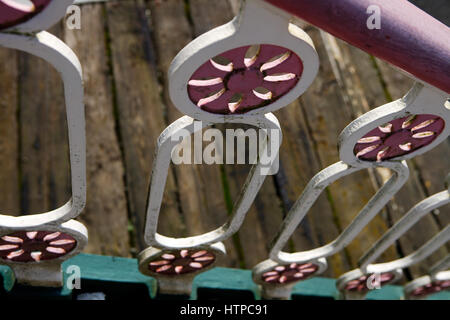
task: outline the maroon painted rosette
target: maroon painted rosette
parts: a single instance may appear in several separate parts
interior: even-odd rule
[[[354,148],[354,153],[358,159],[368,161],[376,161],[378,162],[406,155],[432,143],[440,134],[444,130],[445,124],[443,119],[435,115],[425,114],[419,115],[411,115],[407,117],[396,119],[377,128],[372,130],[358,141]]]
[[[205,269],[215,262],[216,258],[215,254],[206,250],[181,250],[177,251],[173,251],[164,253],[148,263],[148,267],[151,272],[162,275],[173,276],[198,272]]]
[[[281,266],[277,266],[270,270],[262,274],[261,278],[263,282],[270,284],[286,284],[298,281],[303,280],[311,276],[318,271],[319,267],[312,263],[299,264],[295,263],[291,263],[290,265]]]
[[[216,114],[223,114],[244,113],[254,109],[263,107],[275,101],[285,95],[298,83],[303,71],[303,65],[301,60],[294,52],[279,46],[264,44],[260,45],[245,46],[227,51],[206,62],[195,71],[188,83],[188,93],[191,101],[204,110]]]
[[[37,262],[59,258],[71,252],[76,247],[77,242],[71,235],[56,231],[19,231],[0,237],[0,259],[16,262]]]

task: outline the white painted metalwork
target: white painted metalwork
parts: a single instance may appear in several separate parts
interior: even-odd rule
[[[401,188],[408,179],[409,171],[405,160],[428,151],[446,139],[450,133],[450,127],[444,124],[450,118],[449,111],[445,106],[447,94],[434,88],[417,83],[403,98],[370,111],[352,122],[342,132],[339,139],[339,153],[342,161],[328,167],[313,177],[284,220],[276,237],[271,246],[270,259],[259,264],[253,270],[253,278],[263,284],[263,291],[269,296],[273,294],[277,297],[289,297],[292,284],[288,286],[281,283],[265,283],[261,278],[265,271],[264,266],[276,262],[282,265],[313,262],[332,255],[345,248]],[[324,189],[338,179],[357,171],[376,167],[387,167],[395,172],[388,182],[383,185],[345,230],[332,242],[324,246],[307,251],[291,253],[283,252],[282,249]],[[401,276],[401,269],[423,259],[449,239],[450,233],[447,227],[415,253],[390,264],[377,265],[351,271],[343,276],[340,284],[359,279],[364,282],[371,273],[386,273],[383,279],[392,283]],[[388,157],[389,147],[383,148],[383,133],[394,134],[395,126],[410,130],[413,143],[403,140],[399,146],[400,153]],[[425,206],[436,207],[448,202],[448,192],[445,191],[419,206],[418,210]],[[395,226],[385,242],[374,250],[378,254],[391,244],[395,234]],[[408,228],[414,221],[420,218],[420,213],[405,216],[404,229]],[[424,114],[427,120],[412,126],[413,120]],[[375,153],[376,161],[362,158],[365,154]],[[427,143],[414,148],[423,136],[428,139]],[[437,132],[427,130],[432,124]],[[359,149],[355,148],[359,144],[364,146]],[[344,283],[338,287],[343,288]],[[365,262],[364,267],[370,262]]]
[[[392,245],[404,234],[415,225],[426,215],[436,209],[450,203],[450,188],[430,196],[417,204],[411,209],[380,238],[365,254],[360,260],[360,268],[349,272],[341,276],[337,282],[337,287],[345,298],[358,299],[364,298],[368,290],[357,292],[349,292],[346,288],[350,282],[362,276],[377,274],[386,274],[391,273],[396,275],[388,283],[392,283],[399,279],[402,275],[401,270],[421,262],[450,240],[450,226],[447,226],[421,247],[412,253],[402,258],[393,261],[382,263],[373,263],[387,249]],[[432,274],[447,267],[445,259],[433,269]],[[420,285],[409,287],[415,289]],[[416,283],[422,284],[422,280]]]
[[[3,252],[12,250],[5,259],[0,259],[0,263],[8,265],[12,268],[18,281],[27,284],[47,286],[60,286],[62,283],[61,262],[81,251],[87,242],[87,230],[82,224],[71,219],[76,218],[83,210],[86,199],[85,126],[83,96],[82,73],[79,61],[73,51],[59,39],[45,31],[40,31],[50,27],[65,15],[65,9],[74,1],[70,0],[52,1],[39,13],[26,22],[22,23],[0,32],[0,46],[25,52],[43,59],[53,66],[60,74],[64,85],[64,93],[66,109],[70,155],[72,198],[63,206],[52,211],[38,214],[16,217],[4,215],[0,215],[0,238],[3,244]],[[21,243],[29,240],[39,241],[43,247],[50,248],[43,251],[27,252],[21,249]],[[24,239],[10,236],[22,231],[28,232]],[[53,232],[51,237],[38,238],[48,232]],[[18,261],[26,255],[30,259],[26,261]],[[55,254],[48,257],[48,252]],[[71,239],[63,239],[67,236]]]
[[[180,137],[180,130],[186,130],[191,134],[215,123],[237,123],[248,124],[265,131],[268,141],[264,145],[264,149],[270,146],[270,152],[278,154],[278,149],[281,142],[281,129],[275,116],[270,112],[286,106],[304,92],[316,76],[318,69],[318,57],[311,40],[305,32],[290,23],[291,16],[259,0],[247,0],[244,4],[238,16],[231,22],[210,31],[197,38],[189,44],[174,58],[169,71],[169,91],[172,102],[185,116],[171,124],[161,135],[158,141],[149,194],[145,232],[145,240],[150,247],[141,253],[139,259],[141,272],[157,277],[166,292],[188,292],[193,276],[189,274],[172,277],[172,281],[167,281],[167,276],[161,273],[167,271],[169,267],[162,268],[160,272],[150,271],[151,258],[156,249],[168,252],[172,250],[200,250],[205,247],[209,248],[228,238],[238,231],[266,176],[262,171],[262,164],[259,160],[252,168],[234,207],[230,219],[224,225],[213,231],[197,236],[185,238],[169,238],[157,233],[158,220],[172,149],[182,141],[172,137]],[[295,86],[276,99],[260,107],[241,113],[235,113],[240,101],[229,101],[230,114],[221,114],[205,111],[202,106],[216,100],[223,94],[225,89],[194,103],[188,93],[188,86],[210,86],[219,85],[225,80],[221,78],[207,79],[191,79],[194,73],[209,61],[218,72],[230,72],[234,69],[232,63],[222,65],[213,59],[228,50],[260,44],[271,45],[284,48],[301,58],[303,68],[301,76]],[[263,100],[269,100],[273,97],[271,92],[254,88],[253,94]],[[261,69],[261,73],[286,60],[287,55],[264,65]],[[255,57],[245,58],[245,65],[247,69],[257,58],[258,53],[254,53]],[[202,128],[195,128],[194,120],[202,120]],[[265,77],[267,81],[281,81],[285,79],[274,79]],[[183,270],[180,265],[178,270]]]

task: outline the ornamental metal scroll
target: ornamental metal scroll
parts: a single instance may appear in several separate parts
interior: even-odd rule
[[[81,67],[76,55],[60,40],[44,30],[50,27],[65,16],[66,8],[74,1],[70,0],[0,0],[0,46],[25,52],[43,59],[53,66],[61,75],[63,81],[69,140],[72,199],[61,207],[47,213],[16,217],[0,215],[0,264],[6,264],[12,268],[19,283],[44,286],[62,286],[61,262],[80,252],[87,242],[87,230],[81,223],[71,220],[79,215],[84,208],[86,196],[85,129],[82,76]]]
[[[359,263],[360,267],[345,274],[340,277],[337,282],[337,286],[343,297],[349,299],[363,299],[370,289],[367,280],[371,281],[378,287],[394,282],[400,279],[403,275],[402,270],[420,262],[425,259],[447,242],[450,240],[450,226],[446,227],[421,247],[407,256],[390,262],[373,264],[373,262],[388,248],[426,215],[434,210],[450,203],[450,197],[449,188],[433,195],[423,200],[417,204],[411,209],[396,223],[364,254]]]
[[[198,236],[186,238],[169,238],[157,233],[158,220],[172,149],[181,142],[181,138],[216,123],[237,123],[248,124],[261,129],[265,134],[263,150],[270,148],[271,153],[277,154],[281,140],[281,129],[277,119],[271,112],[286,106],[297,98],[310,86],[318,71],[319,60],[311,40],[305,32],[290,22],[291,16],[260,0],[244,0],[241,11],[231,22],[205,33],[187,45],[174,59],[169,70],[169,91],[172,102],[185,116],[172,123],[161,135],[158,142],[149,193],[145,234],[145,240],[150,247],[139,255],[140,272],[158,278],[161,291],[189,293],[192,277],[212,266],[226,252],[221,242],[238,231],[267,174],[272,174],[274,170],[262,171],[263,166],[260,160],[254,165],[235,204],[229,221],[215,230]],[[203,122],[197,130],[194,123],[197,119]]]
[[[253,270],[253,279],[261,285],[268,297],[288,298],[292,287],[295,283],[318,274],[324,269],[319,267],[318,261],[334,254],[341,250],[353,240],[357,235],[389,201],[407,180],[409,173],[405,160],[412,158],[433,148],[446,139],[450,133],[450,127],[445,123],[450,120],[450,111],[446,106],[448,95],[439,90],[417,82],[403,98],[372,110],[353,121],[344,129],[339,138],[339,153],[341,161],[328,167],[313,177],[284,220],[278,233],[271,246],[270,259],[258,264]],[[282,249],[324,189],[338,179],[357,171],[375,167],[386,167],[394,171],[394,175],[382,186],[351,223],[334,241],[321,247],[307,251],[291,253],[283,252]],[[286,268],[296,265],[295,270],[288,271],[290,278],[283,274],[275,273],[276,269]],[[304,264],[317,266],[306,273],[302,272],[298,266]]]

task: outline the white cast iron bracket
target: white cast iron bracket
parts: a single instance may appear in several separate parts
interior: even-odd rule
[[[325,188],[338,179],[363,169],[369,166],[352,167],[342,162],[334,164],[323,170],[313,177],[287,215],[282,224],[279,232],[272,243],[270,253],[270,259],[262,262],[253,268],[253,280],[262,286],[263,295],[268,298],[285,299],[289,298],[292,287],[297,282],[313,276],[317,276],[325,270],[327,266],[325,258],[334,254],[341,250],[350,243],[384,206],[390,199],[405,183],[409,175],[409,170],[405,162],[393,162],[385,161],[378,166],[390,168],[395,174],[384,184],[359,213],[349,226],[333,241],[328,244],[318,248],[302,252],[288,253],[282,251],[291,236]],[[289,274],[288,281],[281,277]],[[307,272],[301,270],[307,265]]]
[[[201,35],[185,47],[174,59],[169,70],[169,94],[176,108],[186,115],[173,123],[162,133],[158,141],[149,194],[145,232],[145,240],[150,247],[140,254],[140,271],[147,274],[151,271],[159,280],[163,291],[169,292],[174,290],[180,292],[179,287],[187,291],[188,282],[181,279],[177,285],[175,276],[169,282],[161,273],[168,272],[173,261],[178,259],[182,250],[187,257],[196,250],[207,251],[238,231],[267,174],[272,174],[278,158],[273,159],[269,165],[261,163],[260,158],[252,168],[234,207],[230,218],[224,225],[213,231],[197,236],[185,238],[169,238],[157,233],[158,219],[172,151],[174,147],[180,143],[181,138],[216,123],[239,123],[251,125],[263,130],[267,137],[263,148],[268,148],[271,154],[277,154],[281,141],[281,130],[277,119],[271,112],[279,109],[291,103],[307,89],[314,79],[318,71],[319,59],[309,36],[301,29],[290,23],[291,16],[261,0],[245,0],[237,17],[230,22]],[[175,258],[159,262],[164,267],[155,273],[151,265],[152,259],[161,259],[158,255],[154,256],[155,250],[162,250]],[[223,100],[220,112],[211,109],[212,104],[216,103]],[[204,121],[198,129],[194,124],[195,120]],[[178,272],[183,269],[178,264]],[[220,57],[222,62],[215,61]],[[252,56],[247,55],[254,50]],[[267,166],[272,169],[269,173]]]
[[[450,225],[445,228],[420,248],[406,257],[385,263],[373,264],[385,250],[395,243],[398,239],[423,218],[427,214],[438,208],[450,203],[450,194],[448,188],[425,199],[418,203],[411,209],[380,238],[364,255],[359,262],[360,268],[349,272],[341,276],[337,282],[337,286],[343,297],[347,299],[363,299],[367,293],[366,287],[362,287],[359,291],[356,283],[359,277],[368,277],[374,275],[380,275],[382,279],[380,286],[388,283],[392,283],[399,279],[402,275],[401,270],[410,266],[416,264],[425,259],[450,239]],[[353,290],[347,290],[350,284]],[[355,282],[354,286],[351,282]]]
[[[217,229],[201,235],[185,238],[172,238],[161,235],[157,233],[158,221],[166,180],[171,160],[171,155],[175,147],[180,144],[183,138],[210,125],[211,123],[201,122],[201,126],[194,126],[195,120],[187,116],[184,116],[173,123],[162,133],[158,140],[149,193],[149,198],[147,210],[147,217],[145,227],[145,240],[148,245],[168,249],[182,249],[193,248],[197,246],[210,244],[225,240],[234,234],[240,228],[251,205],[265,179],[265,173],[263,175],[264,165],[260,160],[253,166],[238,198],[228,221],[222,226]],[[281,130],[279,126],[278,121],[273,114],[267,114],[262,116],[242,119],[235,119],[229,122],[249,124],[266,131],[268,142],[264,144],[264,149],[269,146],[276,146],[275,148],[271,148],[271,152],[278,153],[278,149],[281,142]],[[274,136],[274,131],[277,132]]]
[[[47,32],[42,30],[50,27],[64,16],[67,6],[71,4],[73,0],[49,0],[43,9],[24,22],[20,23],[0,32],[0,46],[25,52],[41,58],[48,62],[60,73],[64,86],[64,91],[68,129],[70,156],[72,197],[66,204],[61,207],[46,213],[15,217],[0,214],[0,263],[11,267],[18,282],[29,285],[46,286],[62,286],[61,264],[65,260],[81,251],[87,242],[88,236],[86,228],[80,223],[72,220],[82,212],[86,199],[85,128],[82,73],[80,63],[73,51],[60,40]],[[18,3],[14,0],[2,1],[3,6],[7,5],[7,10],[19,8],[26,13],[26,7],[31,5],[29,13],[33,11],[34,3],[30,4]]]
[[[303,192],[291,209],[281,226],[281,230],[275,239],[270,254],[270,258],[283,264],[294,263],[304,263],[318,258],[327,257],[336,253],[341,250],[353,240],[359,233],[375,216],[408,179],[409,171],[406,162],[393,162],[385,161],[381,163],[356,167],[352,167],[342,162],[331,165],[314,176],[308,184]],[[328,244],[318,248],[306,251],[293,253],[282,252],[282,250],[291,236],[325,188],[337,180],[354,172],[365,169],[374,165],[388,168],[394,171],[393,175],[377,192],[369,201],[352,222],[336,239]]]
[[[447,138],[450,132],[450,126],[445,125],[450,116],[449,109],[447,105],[447,94],[439,90],[416,82],[412,89],[403,98],[375,109],[365,114],[348,125],[341,134],[339,140],[340,157],[342,161],[323,170],[312,179],[285,219],[273,243],[270,255],[270,259],[284,265],[291,263],[303,264],[329,256],[343,249],[384,206],[406,181],[409,173],[406,163],[401,161],[423,153],[431,149]],[[359,170],[373,167],[387,167],[395,171],[395,175],[384,185],[336,240],[322,247],[302,252],[292,253],[281,252],[283,247],[323,190],[329,185],[338,179]],[[263,282],[263,266],[268,262],[266,261],[254,267],[254,278]],[[351,279],[370,277],[359,270],[355,270],[348,273]],[[401,270],[395,268],[389,276],[390,282],[401,276]],[[283,283],[278,283],[278,290],[282,290]],[[388,275],[384,275],[383,282]]]
[[[48,224],[56,225],[69,220],[78,216],[84,208],[86,197],[85,129],[82,75],[81,67],[77,58],[73,51],[60,40],[46,31],[43,31],[33,36],[0,33],[0,46],[23,51],[43,59],[52,65],[61,75],[64,85],[64,90],[68,128],[68,135],[70,155],[72,199],[63,206],[50,212],[26,216],[16,217],[0,215],[0,233],[5,229],[11,230],[37,227],[37,225]]]

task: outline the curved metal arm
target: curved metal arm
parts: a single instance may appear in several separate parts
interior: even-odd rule
[[[450,240],[450,225],[449,225],[418,249],[412,253],[405,257],[392,261],[384,263],[368,265],[366,269],[367,273],[379,273],[388,272],[397,269],[403,269],[420,262],[425,259],[429,256],[435,251]]]
[[[431,211],[444,205],[450,202],[450,193],[446,190],[434,195],[420,202],[416,205],[408,212],[375,243],[371,248],[360,260],[360,267],[363,269],[373,262],[389,247],[423,217]]]
[[[42,31],[33,36],[0,33],[0,46],[23,51],[43,59],[53,66],[60,74],[64,84],[64,91],[68,129],[68,134],[70,154],[72,199],[63,206],[50,212],[26,216],[16,217],[0,215],[0,228],[15,228],[19,229],[28,228],[48,223],[58,224],[77,217],[84,208],[86,199],[86,164],[85,119],[83,99],[83,88],[82,71],[78,58],[68,46],[60,40],[46,31]]]

